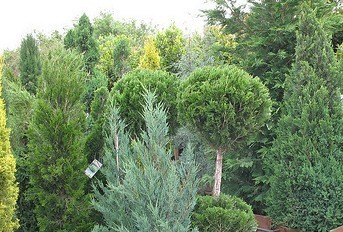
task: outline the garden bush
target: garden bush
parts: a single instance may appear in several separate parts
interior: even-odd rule
[[[243,232],[256,231],[257,226],[251,207],[239,198],[223,194],[218,197],[206,196],[198,196],[197,202],[192,219],[193,226],[198,227],[199,231],[214,232]]]

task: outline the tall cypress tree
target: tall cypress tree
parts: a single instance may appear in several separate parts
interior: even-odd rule
[[[39,51],[37,42],[36,41],[33,37],[32,35],[27,35],[27,37],[22,41],[20,49],[20,58],[19,63],[20,77],[22,84],[25,88],[28,91],[32,94],[36,94],[37,79],[38,77],[41,73],[41,64]]]
[[[81,95],[84,90],[84,73],[80,71],[82,64],[82,57],[71,51],[65,51],[62,47],[51,52],[50,58],[44,61],[42,75],[39,84],[39,90],[37,94],[37,100],[34,110],[33,121],[30,126],[29,137],[29,146],[31,153],[29,157],[30,169],[30,180],[32,187],[30,191],[31,196],[37,201],[35,212],[37,218],[40,231],[87,231],[90,225],[89,214],[90,199],[84,190],[87,179],[83,172],[87,166],[86,159],[82,152],[83,148],[85,117],[81,100]]]
[[[160,69],[160,57],[158,51],[156,47],[155,42],[153,37],[149,37],[145,40],[144,45],[144,52],[140,58],[139,66],[140,68],[149,69],[153,70]]]
[[[268,200],[268,213],[277,222],[306,231],[327,231],[341,225],[343,221],[343,152],[342,148],[343,142],[343,109],[340,97],[340,91],[342,87],[342,70],[337,71],[335,56],[327,36],[317,18],[315,12],[307,5],[303,5],[297,36],[296,59],[290,74],[286,80],[284,110],[278,125],[277,138],[274,142],[270,155],[264,164],[272,170],[270,196]]]
[[[93,36],[93,28],[91,23],[87,15],[83,14],[80,18],[77,25],[73,29],[69,30],[64,39],[64,44],[66,48],[76,48],[79,52],[83,54],[85,68],[87,72],[93,74],[95,66],[99,59],[99,53],[97,44]]]
[[[0,231],[12,231],[19,226],[18,221],[14,215],[18,193],[18,189],[17,185],[15,181],[16,161],[11,152],[10,141],[9,137],[10,135],[10,130],[6,126],[6,117],[5,106],[4,101],[2,97],[2,73],[3,61],[1,56],[0,59],[0,187]]]

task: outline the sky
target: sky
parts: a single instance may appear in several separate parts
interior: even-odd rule
[[[173,21],[179,27],[188,32],[201,31],[204,24],[204,18],[200,17],[200,9],[208,9],[211,5],[204,0],[3,0],[0,4],[0,54],[6,49],[14,49],[20,46],[21,41],[26,35],[35,31],[50,35],[53,31],[57,30],[63,34],[68,29],[72,28],[73,24],[77,22],[78,18],[84,13],[92,20],[102,12],[107,12],[113,14],[114,18],[118,20],[127,20],[134,19],[139,22],[141,21],[162,27],[168,27]]]

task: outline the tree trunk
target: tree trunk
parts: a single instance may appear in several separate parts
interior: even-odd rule
[[[179,148],[178,147],[174,147],[174,159],[175,161],[179,160]]]
[[[216,152],[217,153],[216,162],[215,171],[214,180],[214,184],[213,189],[212,196],[216,197],[220,195],[221,180],[222,176],[222,167],[223,157],[223,153],[221,149],[222,148],[218,148]]]

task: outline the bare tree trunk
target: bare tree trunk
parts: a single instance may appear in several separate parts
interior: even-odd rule
[[[179,160],[179,148],[178,147],[174,147],[174,159],[175,161]]]
[[[223,157],[223,153],[221,149],[222,148],[218,148],[216,152],[217,153],[216,162],[215,171],[214,180],[214,184],[213,189],[212,196],[216,197],[220,195],[221,182],[222,174],[222,167]]]

